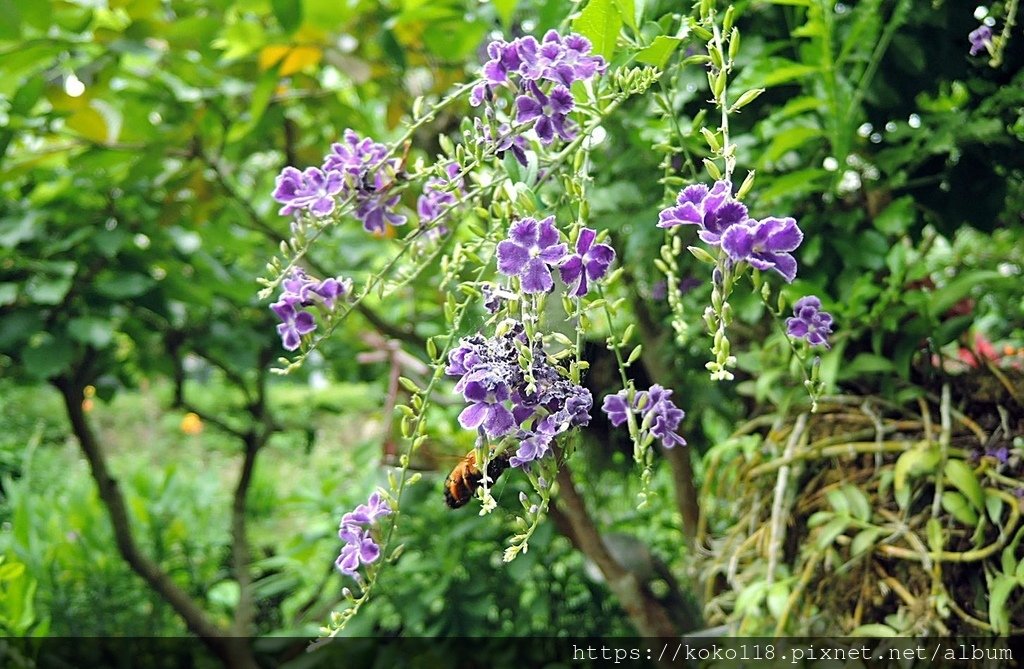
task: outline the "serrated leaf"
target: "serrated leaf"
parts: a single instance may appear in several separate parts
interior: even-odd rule
[[[948,480],[967,498],[977,511],[981,512],[985,510],[984,492],[974,471],[965,461],[957,459],[951,459],[946,463],[945,474]]]
[[[590,0],[579,16],[573,22],[573,29],[591,41],[593,53],[603,56],[607,60],[611,60],[614,53],[619,32],[623,22],[620,13],[613,0]]]

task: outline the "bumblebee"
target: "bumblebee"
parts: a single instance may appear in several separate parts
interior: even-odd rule
[[[475,451],[470,451],[456,466],[445,480],[445,487],[444,494],[446,505],[454,510],[467,504],[481,484],[483,477],[482,473],[476,464]],[[509,466],[510,455],[505,454],[496,456],[489,461],[487,467],[487,473],[492,482],[498,478]]]

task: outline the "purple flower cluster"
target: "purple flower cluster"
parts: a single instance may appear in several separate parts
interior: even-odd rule
[[[389,194],[392,185],[398,177],[399,159],[388,157],[388,150],[384,145],[367,138],[360,138],[351,128],[344,131],[343,142],[335,142],[320,168],[310,167],[304,171],[288,166],[277,177],[273,198],[283,205],[278,212],[282,215],[291,215],[305,211],[316,217],[325,217],[335,210],[339,199],[352,198],[355,206],[354,214],[366,231],[379,234],[384,232],[387,225],[398,226],[405,223],[406,217],[395,212],[400,197],[396,194]]]
[[[794,306],[794,316],[787,319],[787,334],[792,337],[805,339],[810,345],[830,347],[827,338],[830,334],[833,320],[830,314],[821,310],[821,301],[815,296],[805,296],[797,301]]]
[[[507,322],[504,334],[488,339],[479,334],[462,339],[459,346],[450,352],[446,374],[457,379],[455,390],[462,393],[468,405],[459,416],[459,422],[465,429],[474,429],[487,438],[493,440],[511,436],[519,443],[516,454],[510,459],[511,466],[520,467],[547,454],[553,439],[570,428],[588,424],[593,400],[589,390],[568,380],[548,361],[540,339],[530,344],[521,322]],[[532,362],[528,370],[519,364],[521,348],[532,349]]]
[[[553,215],[538,222],[535,218],[525,218],[515,221],[509,228],[509,238],[499,243],[497,247],[497,268],[503,274],[520,278],[521,291],[528,294],[550,292],[554,285],[551,269],[557,266],[563,280],[569,288],[569,296],[582,297],[589,291],[589,282],[597,281],[604,276],[615,257],[613,248],[606,244],[595,244],[597,232],[589,228],[581,228],[577,241],[575,253],[569,254],[566,244],[561,242],[559,233],[555,226]]]
[[[734,263],[745,262],[760,270],[775,270],[790,283],[796,276],[797,264],[791,253],[801,244],[804,235],[793,218],[769,217],[759,221],[749,217],[747,208],[743,204],[732,199],[730,182],[722,180],[709,187],[704,184],[696,184],[683,189],[678,196],[676,205],[660,212],[658,227],[669,228],[681,225],[696,225],[700,239],[711,246],[720,246]]]
[[[447,233],[447,227],[440,223],[445,214],[447,209],[456,203],[457,198],[453,188],[461,193],[465,192],[463,181],[459,176],[461,170],[458,164],[453,162],[445,167],[446,178],[433,176],[427,179],[424,185],[423,191],[417,202],[417,210],[421,227],[428,227],[430,236],[439,237]]]
[[[970,33],[968,37],[971,45],[970,52],[970,56],[975,56],[988,49],[992,42],[993,33],[990,26],[982,25]]]
[[[685,416],[684,412],[671,401],[672,391],[655,384],[647,391],[636,392],[632,406],[628,402],[628,394],[626,390],[605,397],[602,407],[613,426],[617,427],[626,422],[629,412],[639,413],[643,418],[639,427],[642,437],[646,432],[661,440],[664,448],[671,448],[677,445],[683,446],[687,443],[677,432],[680,423]]]
[[[493,102],[495,89],[508,88],[516,95],[516,123],[530,123],[543,144],[550,144],[556,136],[568,141],[575,136],[568,115],[576,106],[570,88],[574,82],[589,80],[606,69],[606,63],[601,56],[590,55],[591,45],[587,39],[575,33],[563,37],[551,29],[539,43],[532,35],[510,41],[494,40],[487,47],[488,60],[483,67],[483,82],[472,89],[470,101],[474,106]]]
[[[379,518],[392,514],[392,509],[379,492],[373,492],[366,503],[358,506],[351,512],[345,514],[341,520],[338,536],[345,542],[335,563],[336,567],[344,574],[359,580],[357,570],[361,564],[371,564],[380,557],[380,548],[373,538],[369,529]]]
[[[284,348],[290,351],[296,350],[300,344],[302,336],[313,332],[316,327],[314,315],[306,309],[315,306],[332,312],[339,298],[351,293],[351,279],[331,278],[320,281],[310,278],[301,268],[295,267],[282,283],[282,292],[277,302],[271,304],[270,307],[282,322],[276,326]]]

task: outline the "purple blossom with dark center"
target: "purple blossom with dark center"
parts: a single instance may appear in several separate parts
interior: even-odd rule
[[[323,167],[324,171],[338,171],[350,177],[350,187],[361,188],[367,183],[367,175],[379,172],[386,167],[397,169],[398,159],[387,159],[388,151],[386,145],[374,141],[370,138],[361,138],[354,130],[346,129],[343,134],[343,141],[332,143],[330,151],[324,160]],[[379,186],[375,179],[368,181]]]
[[[554,30],[550,30],[545,35],[542,42],[538,43],[533,37],[524,37],[519,40],[518,50],[522,63],[520,71],[524,78],[531,81],[548,80],[567,87],[576,81],[589,79],[605,70],[606,65],[603,57],[590,55],[591,45],[587,39],[578,34],[572,33],[563,38]]]
[[[797,264],[790,252],[796,249],[802,241],[804,235],[793,218],[768,217],[760,221],[749,219],[744,223],[731,226],[723,233],[721,241],[722,247],[734,262],[745,261],[758,270],[773,269],[782,275],[787,282],[792,282],[797,273]]]
[[[509,462],[510,466],[519,468],[543,457],[549,452],[551,442],[559,432],[552,418],[548,417],[537,422],[532,432],[523,432],[515,455],[511,457]]]
[[[302,304],[293,298],[286,298],[271,304],[271,308],[282,321],[276,328],[278,333],[282,340],[283,347],[289,351],[294,351],[300,346],[302,336],[313,332],[316,327],[315,319],[310,312],[296,308]]]
[[[463,428],[470,429],[480,429],[488,437],[493,439],[506,435],[514,429],[515,425],[512,413],[503,403],[509,399],[510,393],[508,386],[500,381],[489,385],[483,381],[471,380],[465,384],[463,391],[464,398],[471,403],[460,414],[458,419]]]
[[[322,217],[331,213],[336,205],[335,196],[344,188],[344,180],[341,174],[331,171],[325,172],[315,167],[310,167],[302,172],[292,166],[284,168],[277,178],[273,198],[284,205],[278,210],[281,215],[291,215],[302,210],[306,210],[315,216]]]
[[[400,200],[398,195],[388,195],[389,190],[398,178],[400,160],[388,157],[388,151],[386,146],[369,138],[362,138],[349,128],[343,133],[343,142],[333,142],[330,153],[324,158],[323,169],[328,172],[342,175],[344,184],[343,196],[354,196],[355,208],[354,214],[368,233],[383,234],[387,225],[400,226],[406,222],[406,217],[394,211]]]
[[[667,208],[660,212],[658,227],[668,228],[686,224],[698,226],[698,234],[705,243],[715,245],[720,244],[723,233],[731,226],[747,220],[747,209],[743,204],[731,200],[731,182],[722,180],[715,183],[710,189],[704,184],[695,184],[685,188],[678,194],[676,206]]]
[[[628,391],[623,390],[616,394],[608,395],[604,398],[602,409],[607,415],[613,426],[617,427],[626,422],[630,411],[642,415],[642,422],[639,428],[642,433],[646,431],[660,440],[665,448],[671,448],[677,445],[686,445],[686,441],[677,432],[680,423],[686,415],[669,399],[674,392],[656,384],[647,391],[638,391],[631,407],[627,401]]]
[[[522,123],[534,121],[533,129],[543,144],[550,144],[554,139],[555,133],[564,140],[570,140],[575,136],[567,117],[574,107],[574,102],[571,92],[564,86],[556,84],[547,95],[541,91],[535,82],[527,82],[526,93],[516,98],[517,122]]]
[[[787,319],[787,334],[792,337],[805,339],[809,344],[830,347],[827,338],[831,333],[833,319],[830,314],[821,310],[821,303],[818,297],[812,295],[803,297],[794,304],[794,316]]]
[[[982,25],[970,33],[968,37],[971,45],[970,52],[970,56],[975,56],[982,52],[987,50],[992,43],[993,34],[990,26]]]
[[[305,308],[319,306],[329,310],[334,310],[337,299],[351,292],[351,279],[331,278],[320,281],[310,278],[300,267],[295,267],[282,282],[282,292],[277,302],[271,304],[271,308],[282,322],[276,326],[284,348],[289,351],[296,350],[300,345],[302,336],[311,333],[316,327],[314,316]]]
[[[558,264],[566,253],[566,245],[559,242],[559,235],[554,225],[554,216],[550,216],[539,222],[532,218],[519,219],[510,226],[509,239],[500,242],[497,247],[498,270],[505,275],[519,277],[523,292],[531,294],[551,291],[554,284],[551,274],[550,267]]]
[[[581,297],[587,294],[589,290],[588,282],[600,280],[607,272],[608,268],[615,257],[615,251],[609,244],[594,244],[597,234],[595,230],[584,227],[580,231],[576,244],[576,252],[566,257],[562,262],[559,268],[562,280],[567,284],[570,296]]]
[[[669,399],[674,391],[666,389],[659,385],[652,385],[648,392],[648,401],[642,410],[644,414],[644,424],[650,424],[650,433],[659,439],[665,448],[671,448],[677,445],[684,446],[687,442],[677,434],[678,426],[686,414]]]
[[[359,580],[357,571],[360,565],[373,563],[380,557],[380,549],[367,527],[375,524],[379,519],[392,513],[391,507],[379,492],[374,492],[369,498],[367,504],[359,505],[351,512],[345,514],[340,524],[338,534],[340,539],[345,542],[335,563],[336,567],[344,574]]]

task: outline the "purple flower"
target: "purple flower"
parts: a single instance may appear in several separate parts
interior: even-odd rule
[[[528,82],[525,94],[518,96],[516,100],[517,122],[522,123],[535,121],[533,128],[541,142],[546,145],[552,142],[556,133],[564,140],[571,140],[574,136],[571,127],[567,127],[567,116],[575,106],[571,92],[565,86],[555,85],[547,96],[540,89],[535,82]]]
[[[630,408],[627,402],[627,391],[623,390],[616,394],[607,395],[604,399],[602,409],[607,415],[613,426],[617,427],[626,422]]]
[[[696,184],[685,188],[678,194],[676,206],[667,208],[660,212],[658,227],[668,228],[686,224],[698,226],[700,238],[707,244],[716,245],[720,243],[723,233],[731,226],[743,222],[748,218],[746,207],[739,202],[731,201],[731,182],[722,180],[715,183],[710,189],[704,184]]]
[[[286,350],[293,351],[299,347],[302,336],[314,332],[316,325],[313,315],[307,311],[295,308],[302,303],[292,298],[285,298],[271,304],[271,308],[283,322],[277,325],[277,331],[282,340],[282,345]]]
[[[968,37],[971,45],[970,52],[970,56],[975,56],[988,49],[992,42],[993,33],[990,26],[982,25],[970,33]]]
[[[331,171],[325,172],[315,167],[309,167],[303,172],[290,166],[284,168],[277,178],[273,198],[284,205],[279,210],[280,215],[289,215],[305,209],[317,217],[326,216],[334,210],[336,204],[335,197],[343,188],[344,180],[341,174]]]
[[[398,195],[388,195],[390,188],[398,178],[400,160],[388,157],[388,151],[386,146],[369,138],[362,138],[349,128],[343,133],[343,141],[332,144],[330,153],[324,158],[323,170],[342,175],[344,186],[344,196],[354,196],[356,218],[361,221],[366,232],[384,234],[387,225],[400,226],[406,222],[406,217],[393,211],[401,199]]]
[[[463,428],[470,429],[480,429],[490,438],[498,438],[512,431],[515,426],[513,415],[503,402],[509,399],[510,393],[508,386],[501,381],[494,383],[489,387],[484,381],[472,380],[465,384],[463,392],[465,399],[471,403],[460,414],[458,419]]]
[[[457,191],[464,192],[462,180],[457,178],[461,170],[457,163],[451,163],[444,169],[448,179],[437,177],[431,177],[425,182],[422,195],[418,198],[417,209],[421,226],[429,225],[442,216],[450,206],[455,204],[457,199],[451,188],[454,183]]]
[[[787,319],[787,334],[792,337],[805,339],[810,345],[822,345],[829,349],[827,338],[830,334],[833,320],[830,314],[821,310],[821,301],[815,296],[805,296],[797,301],[794,306],[794,316]]]
[[[370,495],[367,504],[362,504],[358,506],[352,511],[344,515],[341,522],[343,527],[345,525],[362,524],[373,524],[380,518],[391,514],[392,510],[390,506],[378,490]]]
[[[782,275],[788,282],[792,282],[797,272],[797,264],[790,252],[796,249],[802,241],[803,235],[793,218],[783,218],[769,217],[759,221],[748,219],[745,223],[730,226],[722,236],[721,243],[731,259],[736,262],[743,261],[760,270],[773,269]]]
[[[343,141],[333,143],[330,151],[324,160],[323,167],[324,171],[338,171],[349,177],[350,187],[360,188],[369,182],[378,187],[383,184],[375,179],[384,166],[396,168],[398,163],[397,159],[387,160],[388,151],[386,146],[369,138],[361,138],[354,130],[346,129],[343,134]],[[367,180],[367,175],[373,175],[371,179]]]
[[[538,43],[532,36],[519,39],[519,53],[522,63],[520,71],[524,78],[532,81],[547,80],[569,87],[575,81],[589,79],[605,70],[606,65],[602,56],[590,56],[591,43],[580,35],[573,33],[563,38],[554,30],[550,30],[545,35],[542,42]]]
[[[500,242],[497,247],[498,270],[505,275],[520,277],[522,292],[529,293],[549,292],[554,286],[549,266],[557,264],[566,253],[566,244],[559,243],[559,235],[554,225],[554,216],[550,216],[539,222],[532,218],[525,218],[512,223],[509,232],[509,239]]]
[[[510,466],[520,468],[527,464],[543,457],[549,452],[551,442],[559,432],[552,419],[549,417],[537,422],[532,432],[524,432],[521,439],[515,455],[511,457],[509,462]]]
[[[490,58],[483,66],[483,75],[487,82],[493,85],[500,85],[509,82],[509,74],[517,72],[523,63],[520,54],[519,47],[520,41],[516,40],[511,43],[500,40],[494,40],[487,46],[487,53]]]
[[[623,390],[616,394],[605,396],[602,409],[607,415],[613,426],[618,427],[627,421],[628,412],[639,412],[643,419],[639,428],[642,434],[647,432],[660,440],[665,448],[671,448],[677,445],[686,445],[686,441],[677,432],[680,423],[686,415],[669,399],[674,392],[656,384],[647,391],[636,392],[632,406],[627,403],[627,391]]]
[[[304,308],[320,305],[328,310],[333,310],[337,299],[351,292],[351,279],[331,278],[320,281],[310,278],[300,267],[295,267],[282,282],[282,292],[277,302],[271,304],[271,308],[283,322],[276,327],[286,350],[295,350],[299,347],[302,336],[311,332],[316,328],[314,316]]]
[[[595,230],[584,227],[580,231],[576,244],[576,252],[566,257],[562,262],[559,268],[562,280],[568,285],[570,296],[579,297],[586,295],[589,289],[588,281],[596,281],[604,276],[615,257],[615,251],[610,245],[604,244],[593,245],[597,234]]]
[[[345,542],[335,563],[336,567],[344,574],[359,579],[357,571],[361,564],[371,564],[380,557],[380,549],[366,526],[375,524],[379,519],[392,513],[392,509],[379,492],[374,492],[369,498],[367,504],[358,506],[351,512],[345,514],[340,524],[338,534],[340,539]]]
[[[681,421],[686,414],[669,399],[674,392],[659,385],[652,385],[648,392],[648,401],[642,410],[644,414],[644,424],[650,424],[650,433],[661,440],[664,448],[671,448],[677,445],[686,445],[686,441],[676,432]]]

